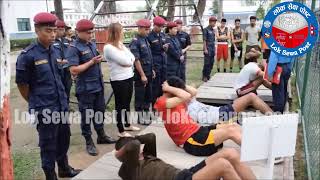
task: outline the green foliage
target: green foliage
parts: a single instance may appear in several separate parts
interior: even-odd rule
[[[127,30],[129,31],[125,31],[124,34],[124,40],[125,38],[124,42],[130,42],[132,39],[133,38],[136,36],[137,32],[136,30]]]
[[[36,40],[33,38],[30,39],[24,39],[10,40],[10,46],[11,50],[22,49],[23,49]]]
[[[281,3],[281,0],[272,0],[272,4],[271,2],[268,8],[268,11],[270,9],[277,4]]]
[[[219,12],[219,1],[217,0],[213,0],[212,3],[212,8],[210,8],[210,9],[214,15],[217,15]]]
[[[265,16],[265,10],[261,4],[260,6],[256,11],[256,17],[259,19],[263,19]]]

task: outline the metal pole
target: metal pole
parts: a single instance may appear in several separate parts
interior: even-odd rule
[[[48,13],[48,0],[46,0],[46,7]]]
[[[308,83],[307,79],[309,78],[309,69],[311,62],[311,55],[312,51],[311,51],[307,53],[305,65],[304,72],[304,78],[302,90],[301,95],[301,107],[302,113],[304,113],[305,103],[306,90]],[[313,12],[315,8],[315,0],[312,0],[311,9]]]

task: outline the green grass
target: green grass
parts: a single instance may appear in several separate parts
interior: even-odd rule
[[[303,137],[302,124],[299,124],[298,129],[296,147],[296,153],[294,157],[294,163],[293,161],[294,169],[294,178],[298,180],[302,180],[307,179],[306,174],[304,148],[304,141]],[[290,112],[297,112],[300,108],[298,96],[296,86],[296,78],[297,77],[293,76],[291,78],[291,84],[292,100],[289,107]]]
[[[33,150],[17,151],[13,153],[14,171],[14,176],[16,180],[35,179],[41,179],[38,177],[42,176],[41,164],[40,159],[40,154],[38,148],[37,150]]]

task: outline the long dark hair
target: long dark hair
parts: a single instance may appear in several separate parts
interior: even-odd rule
[[[176,76],[170,76],[167,80],[167,82],[170,86],[182,89],[186,89],[186,85],[184,81],[180,78]]]

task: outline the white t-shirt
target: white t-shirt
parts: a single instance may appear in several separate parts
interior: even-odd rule
[[[133,54],[122,44],[123,48],[123,50],[121,50],[110,44],[108,44],[104,46],[104,56],[108,63],[110,72],[110,80],[112,81],[116,81],[125,80],[130,78],[134,76],[133,70],[133,66],[135,58]],[[128,66],[126,67],[123,66]]]
[[[244,66],[240,72],[235,82],[234,87],[236,90],[242,87],[247,85],[248,84],[252,81],[256,79],[257,77],[258,72],[260,72],[260,69],[257,63],[253,62],[250,62]]]
[[[248,26],[247,28],[246,26],[245,33],[248,33],[248,39],[246,44],[250,46],[256,45],[260,45],[259,44],[258,40],[260,31],[261,31],[260,28],[255,26],[255,27]]]
[[[210,125],[218,122],[219,120],[219,111],[220,107],[218,107],[207,105],[197,101],[194,97],[188,104],[188,113],[191,118],[195,121],[196,121],[201,125]]]

